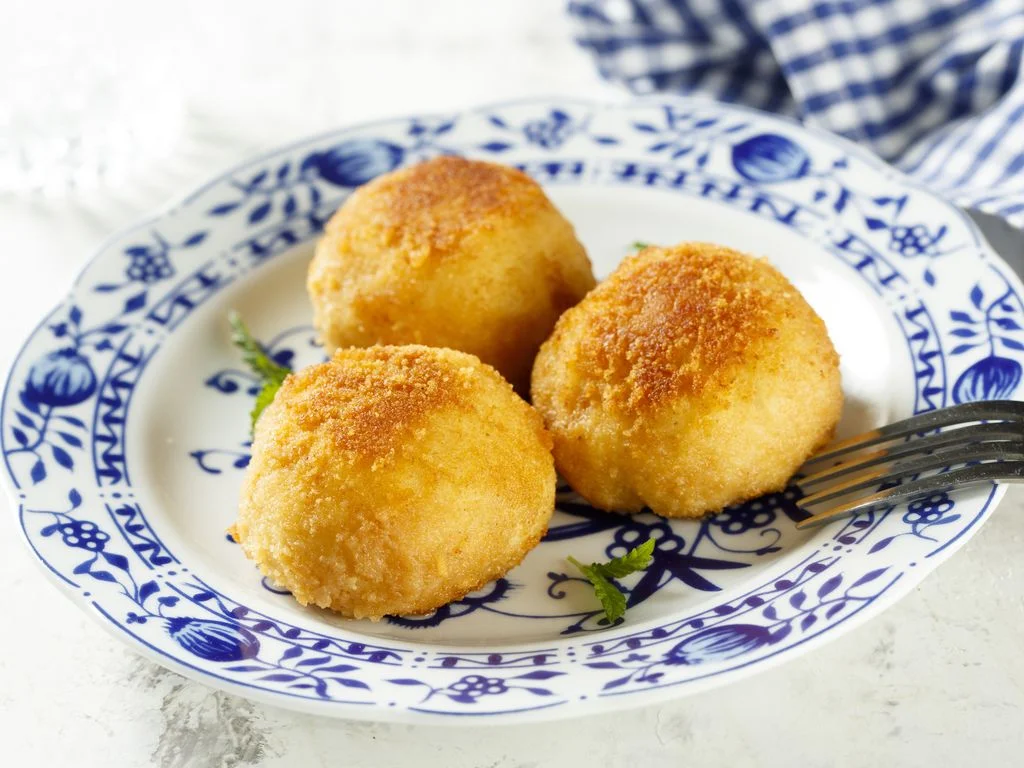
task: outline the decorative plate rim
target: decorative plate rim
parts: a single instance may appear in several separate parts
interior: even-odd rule
[[[520,711],[434,712],[403,708],[383,709],[380,702],[352,707],[337,701],[282,697],[282,692],[253,687],[199,666],[192,666],[163,649],[153,647],[124,628],[78,590],[70,587],[38,550],[23,524],[19,524],[20,534],[44,573],[75,603],[102,625],[111,635],[127,641],[142,654],[198,682],[206,682],[239,695],[280,706],[355,719],[458,724],[460,716],[475,715],[474,722],[496,723],[581,716],[590,712],[609,711],[673,699],[721,684],[715,679],[725,673],[731,681],[774,666],[798,655],[788,651],[800,645],[809,651],[837,635],[830,628],[843,625],[846,632],[877,615],[905,595],[932,570],[956,551],[976,532],[980,523],[991,514],[1006,491],[1003,486],[993,486],[974,519],[954,538],[930,556],[933,567],[903,574],[883,590],[887,599],[876,599],[821,631],[790,644],[769,655],[673,685],[644,689],[642,695],[601,697],[582,702],[559,702],[567,705],[533,706]],[[532,105],[570,104],[599,112],[651,105],[669,104],[747,114],[763,121],[788,124],[794,131],[813,135],[826,144],[838,147],[905,189],[913,190],[955,216],[967,229],[984,259],[1004,268],[1001,275],[1020,296],[1024,288],[1016,274],[989,245],[975,223],[966,214],[852,142],[786,117],[766,114],[752,109],[690,97],[654,95],[621,102],[602,102],[572,97],[541,97],[512,100],[431,115],[390,117],[346,126],[273,148],[225,169],[191,191],[107,238],[94,250],[77,273],[63,299],[40,320],[16,352],[7,371],[0,406],[0,430],[9,426],[6,408],[15,372],[31,343],[51,320],[65,307],[91,267],[119,241],[176,213],[217,185],[255,164],[325,141],[389,125],[403,119],[442,119],[455,115],[461,117]],[[16,513],[20,510],[19,492],[6,461],[4,484]],[[641,633],[666,620],[663,616],[629,627],[629,634]],[[570,647],[572,638],[558,638],[545,644],[554,647]]]

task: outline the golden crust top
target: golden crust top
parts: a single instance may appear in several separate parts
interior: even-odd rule
[[[618,270],[558,322],[553,340],[567,333],[577,344],[576,369],[592,386],[581,394],[587,402],[599,397],[632,411],[641,411],[679,395],[697,397],[728,385],[735,367],[757,355],[762,342],[776,336],[779,326],[806,304],[792,285],[763,259],[755,259],[725,247],[704,243],[686,243],[670,248],[649,247],[625,260]],[[575,331],[589,325],[584,333]]]
[[[388,614],[415,614],[430,611],[499,576],[518,563],[543,534],[554,508],[555,478],[550,438],[538,416],[493,369],[471,355],[441,348],[408,346],[340,350],[331,361],[293,373],[257,423],[251,459],[241,491],[238,520],[231,533],[264,574],[290,591],[300,603],[332,608],[348,616],[378,618]]]
[[[472,377],[485,367],[469,355],[448,350],[409,345],[401,347],[382,346],[339,350],[329,362],[309,367],[288,377],[271,408],[283,403],[290,411],[291,423],[304,431],[324,430],[336,449],[347,454],[349,459],[364,458],[374,460],[388,455],[410,430],[428,414],[443,408],[464,407]]]
[[[598,508],[634,512],[646,507],[668,517],[696,517],[765,493],[781,490],[798,467],[829,438],[840,415],[843,401],[838,359],[823,322],[793,286],[767,262],[716,245],[687,243],[671,248],[649,248],[625,260],[618,270],[559,320],[554,335],[542,346],[533,369],[531,395],[554,437],[556,468],[574,489]]]
[[[451,156],[441,156],[420,164],[385,175],[360,188],[329,222],[327,232],[343,235],[353,211],[357,211],[364,236],[368,226],[376,231],[382,245],[415,244],[417,251],[426,248],[430,255],[440,256],[457,250],[462,240],[498,217],[506,222],[527,216],[539,207],[552,208],[539,185],[523,172],[506,166]]]

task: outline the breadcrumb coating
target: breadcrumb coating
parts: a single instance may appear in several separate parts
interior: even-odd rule
[[[329,350],[341,347],[416,343],[468,351],[496,368],[525,395],[533,358],[562,311],[576,303],[595,283],[589,261],[571,226],[532,179],[514,168],[456,157],[441,157],[384,175],[357,190],[332,217],[310,265],[307,286],[314,309],[314,323]]]
[[[508,572],[541,540],[553,512],[555,484],[551,440],[537,415],[495,371],[470,355],[446,349],[408,346],[341,349],[330,361],[291,374],[258,422],[233,535],[266,576],[290,591],[300,603],[331,609],[349,617],[378,619],[387,614],[426,614]]]
[[[766,261],[709,243],[684,243],[672,248],[649,247],[625,260],[613,274],[559,320],[550,339],[542,346],[533,371],[532,398],[554,436],[556,465],[573,487],[593,504],[606,509],[634,512],[646,506],[667,517],[696,517],[771,491],[779,491],[808,456],[831,437],[843,406],[837,356],[824,325],[796,289]]]

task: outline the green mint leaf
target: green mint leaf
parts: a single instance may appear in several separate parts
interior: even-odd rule
[[[601,602],[608,622],[613,624],[625,614],[627,605],[625,596],[614,584],[594,572],[588,578],[594,588],[595,594]]]
[[[632,244],[632,248],[635,250],[641,250],[650,246],[650,244],[642,241],[634,241]]]
[[[594,568],[594,564],[588,566],[581,563],[570,555],[567,559],[582,573],[594,588],[595,595],[601,603],[607,619],[609,623],[613,623],[623,616],[626,610],[626,598],[617,587]]]
[[[257,396],[250,414],[251,418],[251,429],[255,431],[255,426],[258,419],[265,409],[273,400],[282,383],[268,380],[264,384]]]
[[[237,312],[233,312],[228,316],[232,329],[232,342],[242,350],[244,363],[264,382],[276,382],[280,385],[291,371],[287,368],[276,363],[269,357],[257,340],[253,337]]]
[[[613,623],[623,616],[626,610],[626,599],[613,580],[646,569],[652,561],[655,544],[654,539],[649,539],[622,556],[611,560],[606,563],[594,563],[584,565],[571,556],[567,558],[586,578],[594,588],[595,594],[601,603],[609,623]]]
[[[263,411],[273,400],[282,383],[291,372],[289,368],[279,365],[270,358],[260,343],[253,337],[237,312],[230,312],[229,319],[232,329],[232,342],[242,350],[244,362],[260,380],[262,387],[256,398],[251,414],[251,427],[254,431],[256,422]]]
[[[649,566],[653,558],[655,543],[654,539],[649,539],[624,555],[603,564],[591,564],[593,568],[605,578],[620,578],[645,569]]]

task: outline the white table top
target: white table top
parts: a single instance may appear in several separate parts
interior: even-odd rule
[[[143,660],[104,633],[45,580],[22,546],[10,515],[0,526],[0,614],[0,762],[6,765],[75,766],[366,766],[413,765],[445,768],[583,765],[736,766],[1019,765],[1024,744],[1024,489],[1016,488],[980,533],[900,604],[873,621],[799,660],[723,689],[669,704],[579,720],[485,729],[400,726],[338,721],[286,712],[211,690]],[[332,127],[394,114],[435,111],[529,95],[557,93],[615,99],[615,92],[598,82],[587,57],[574,48],[558,2],[547,0],[320,3],[239,3],[231,10],[209,3],[161,4],[175,10],[173,20],[150,16],[130,22],[180,45],[182,86],[190,109],[185,135],[171,160],[127,188],[71,204],[0,199],[0,364],[5,371],[22,339],[64,291],[85,258],[106,235],[256,150]]]

